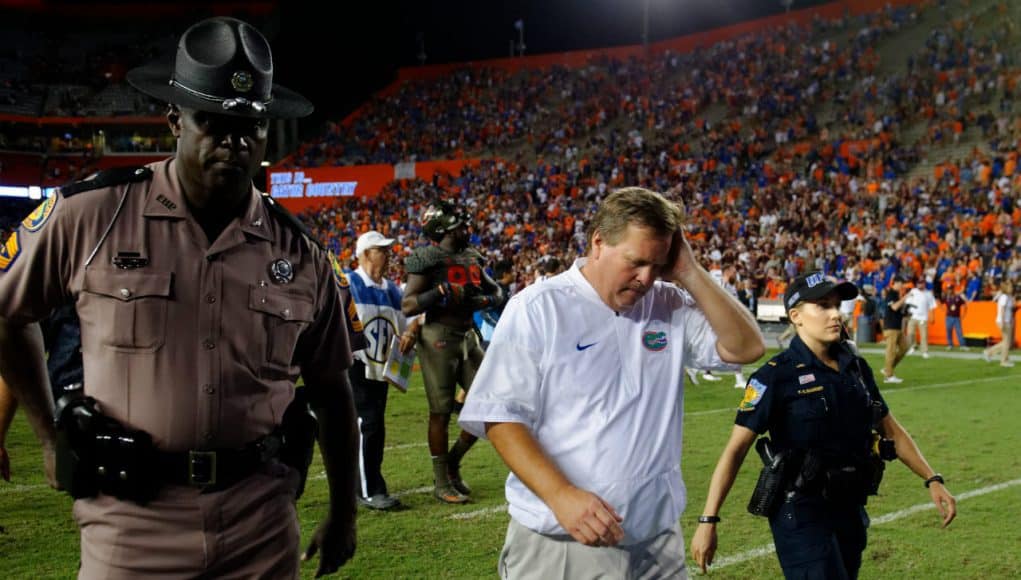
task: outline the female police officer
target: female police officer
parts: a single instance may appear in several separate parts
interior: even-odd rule
[[[879,392],[869,365],[843,342],[839,303],[857,296],[857,288],[849,283],[834,284],[818,272],[798,277],[785,292],[784,303],[797,334],[789,346],[752,375],[735,422],[735,427],[714,471],[704,509],[691,545],[692,556],[704,572],[716,551],[718,513],[748,451],[758,435],[769,431],[773,456],[781,458],[786,467],[778,467],[780,498],[767,510],[778,557],[786,578],[856,578],[866,543],[867,516],[863,506],[877,468],[872,457],[873,429],[894,442],[897,457],[924,480],[946,526],[956,517],[955,500],[921,454],[911,437],[891,414]]]

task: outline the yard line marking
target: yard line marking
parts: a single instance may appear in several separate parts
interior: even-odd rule
[[[402,497],[406,495],[426,493],[432,492],[435,489],[434,486],[425,486],[417,488],[396,492],[392,494],[395,497]]]
[[[0,485],[0,494],[9,494],[32,491],[43,489],[49,489],[49,485],[45,484],[24,484],[8,485]]]
[[[454,514],[450,515],[445,519],[463,520],[472,519],[486,515],[497,513],[502,513],[508,510],[508,504],[503,504],[501,505],[488,507],[473,511]]]
[[[425,447],[427,446],[427,442],[422,442],[418,443],[411,443],[399,444],[385,447],[384,450],[385,451],[404,449]]]
[[[710,570],[727,567],[763,556],[775,553],[775,546],[771,543],[735,555],[719,558],[711,565]],[[923,511],[936,509],[936,505],[930,502],[912,506],[893,512],[881,515],[871,519],[871,526],[882,525],[914,514]],[[1012,480],[961,493],[955,498],[959,501],[1003,490],[1014,486],[1021,485],[1021,478]]]

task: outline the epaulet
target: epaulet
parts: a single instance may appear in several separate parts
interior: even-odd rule
[[[59,188],[60,195],[65,198],[84,192],[129,183],[137,183],[150,180],[154,174],[150,168],[144,167],[120,167],[103,170],[84,180],[75,182],[69,185]]]
[[[790,361],[790,355],[786,349],[781,351],[775,355],[768,361],[767,360],[767,365],[771,367],[776,367],[784,364]]]
[[[313,244],[321,249],[325,249],[321,243],[315,238],[310,230],[302,222],[268,194],[262,193],[262,200],[272,214],[281,221],[285,225],[303,235]]]

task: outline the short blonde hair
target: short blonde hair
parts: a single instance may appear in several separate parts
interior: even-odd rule
[[[680,205],[667,200],[662,194],[640,187],[626,187],[614,191],[604,199],[591,223],[588,234],[589,244],[597,230],[610,245],[616,245],[622,238],[629,225],[649,228],[659,235],[673,234],[683,223],[684,213]]]

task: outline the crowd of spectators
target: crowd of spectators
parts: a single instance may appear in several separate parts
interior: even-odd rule
[[[348,263],[355,236],[371,227],[399,240],[398,254],[424,242],[417,219],[426,204],[437,197],[451,197],[472,210],[475,243],[501,271],[510,270],[514,291],[533,281],[539,261],[551,255],[568,264],[585,250],[585,224],[604,192],[621,185],[643,185],[685,203],[689,217],[687,234],[700,260],[714,269],[733,268],[738,280],[748,280],[763,299],[779,299],[789,278],[812,268],[882,291],[895,274],[931,288],[937,297],[950,290],[966,292],[970,299],[989,298],[998,280],[1021,276],[1018,152],[1021,124],[1012,112],[1016,31],[1000,5],[992,10],[957,13],[932,30],[921,52],[905,56],[907,66],[882,69],[876,43],[918,21],[914,8],[890,9],[864,17],[841,44],[830,39],[813,42],[812,30],[791,26],[738,38],[689,55],[662,54],[643,61],[600,61],[583,70],[551,69],[507,75],[496,70],[461,71],[440,82],[407,84],[394,96],[377,98],[349,127],[332,126],[328,138],[310,145],[293,160],[297,165],[462,156],[473,150],[503,146],[508,155],[450,176],[392,182],[379,197],[349,199],[302,217]],[[931,127],[951,118],[978,125],[985,106],[996,104],[981,141],[968,155],[939,162],[931,175],[906,176],[921,158],[940,153]],[[905,127],[926,127],[911,143],[905,143]],[[988,32],[976,33],[976,22],[1000,19]],[[713,123],[705,112],[715,105],[726,112]],[[506,130],[485,130],[493,119]],[[515,137],[528,144],[515,150]]]
[[[324,138],[303,146],[290,161],[299,166],[471,157],[487,151],[488,160],[454,175],[391,182],[378,197],[346,199],[302,216],[317,236],[349,264],[355,237],[371,228],[398,239],[398,256],[425,242],[418,219],[430,200],[451,197],[472,211],[473,241],[500,272],[508,272],[512,292],[532,282],[541,261],[553,256],[566,265],[586,250],[586,224],[604,193],[621,185],[643,185],[683,202],[689,215],[687,234],[700,260],[714,269],[732,269],[738,281],[749,280],[761,298],[779,298],[788,279],[811,268],[881,290],[895,274],[931,287],[937,296],[950,289],[966,291],[969,298],[987,298],[997,279],[1021,277],[1018,152],[1021,141],[1021,118],[1013,113],[1018,31],[1002,4],[991,8],[949,12],[941,25],[931,27],[923,47],[897,63],[883,63],[878,45],[917,24],[922,7],[891,8],[866,16],[770,28],[685,54],[666,52],[624,61],[600,58],[579,69],[556,67],[511,73],[495,68],[466,68],[437,80],[408,83],[392,94],[372,99],[349,124],[331,123]],[[922,158],[934,159],[973,126],[982,138],[968,153],[941,156],[930,175],[908,176]],[[128,146],[146,148],[144,137],[135,135]]]

